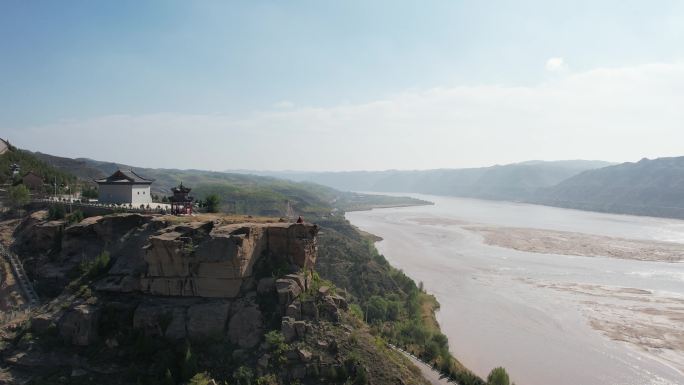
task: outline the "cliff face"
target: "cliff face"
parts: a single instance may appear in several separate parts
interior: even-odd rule
[[[237,297],[244,285],[254,284],[253,269],[256,262],[260,257],[275,259],[297,269],[312,270],[316,260],[316,235],[318,228],[314,225],[277,223],[269,224],[245,224],[216,226],[211,222],[172,227],[163,230],[161,234],[150,237],[144,258],[147,265],[147,271],[141,278],[141,288],[144,292],[156,295],[173,296],[189,296],[231,298]]]
[[[264,318],[256,300],[258,295],[263,298],[272,297],[278,311],[283,313],[299,294],[307,290],[317,255],[317,225],[286,223],[250,223],[226,224],[218,220],[190,221],[177,224],[175,218],[134,214],[113,215],[88,218],[69,227],[64,221],[47,221],[41,213],[33,215],[17,229],[15,247],[32,267],[33,278],[40,284],[44,282],[63,287],[66,280],[73,280],[75,271],[79,271],[105,249],[112,258],[107,271],[92,281],[92,289],[116,298],[119,313],[132,315],[132,324],[123,327],[139,331],[148,336],[175,339],[189,338],[195,340],[224,335],[233,343],[243,348],[252,348],[262,339]],[[37,325],[54,324],[64,340],[73,345],[87,346],[101,339],[101,330],[97,326],[106,307],[76,298],[70,306],[40,315]],[[64,301],[64,292],[56,299]]]
[[[159,383],[159,379],[173,377],[173,383],[186,383],[192,373],[207,372],[217,379],[233,381],[240,368],[249,368],[250,376],[273,379],[270,383],[335,384],[343,382],[386,384],[425,384],[424,380],[397,354],[379,347],[362,322],[349,312],[344,291],[339,291],[312,272],[317,258],[317,225],[278,223],[226,223],[219,220],[201,220],[178,223],[177,218],[131,214],[93,217],[71,226],[59,221],[49,221],[37,215],[18,228],[14,247],[30,267],[36,284],[60,291],[33,311],[30,323],[5,335],[0,332],[0,353],[13,376],[46,380],[38,383],[54,383],[64,376],[88,375],[89,383],[113,384],[130,383]],[[197,356],[196,367],[187,368],[190,345]],[[99,255],[105,249],[112,259],[98,268]]]
[[[17,229],[15,248],[24,258],[24,263],[29,266],[34,280],[47,282],[57,288],[67,284],[82,264],[89,261],[103,251],[110,253],[113,263],[106,276],[96,282],[95,287],[99,290],[114,292],[142,292],[153,295],[168,296],[218,298],[237,298],[243,288],[255,287],[254,266],[261,258],[268,266],[280,266],[283,271],[311,270],[315,266],[317,251],[316,235],[319,227],[309,224],[279,223],[255,223],[225,224],[218,221],[192,221],[175,225],[163,217],[136,214],[114,215],[87,218],[80,223],[68,226],[62,221],[45,221],[36,213]]]

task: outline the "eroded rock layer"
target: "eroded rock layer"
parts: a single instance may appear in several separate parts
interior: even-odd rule
[[[316,258],[316,226],[305,224],[275,223],[271,224],[249,224],[214,226],[212,222],[191,224],[164,229],[159,235],[151,236],[143,258],[147,264],[147,271],[141,278],[141,290],[150,294],[168,296],[189,296],[223,298],[234,298],[239,295],[244,285],[254,284],[253,276],[255,263],[262,257],[271,260],[271,265],[284,264],[290,269],[312,269]]]

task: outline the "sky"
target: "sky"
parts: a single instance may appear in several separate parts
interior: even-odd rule
[[[0,135],[21,148],[69,157],[85,157],[146,167],[272,170],[361,170],[453,168],[485,166],[530,160],[591,159],[619,162],[684,154],[684,1],[529,1],[209,1],[46,1],[4,0],[0,2]]]

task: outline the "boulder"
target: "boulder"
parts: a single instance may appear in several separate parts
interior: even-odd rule
[[[321,302],[319,306],[320,312],[321,315],[326,317],[330,320],[334,322],[338,322],[341,316],[338,308],[334,300],[330,297],[325,297]]]
[[[306,323],[303,321],[296,321],[293,323],[295,330],[296,334],[299,339],[301,339],[305,336],[306,328]]]
[[[26,224],[22,224],[17,231],[17,239],[16,243],[21,251],[20,255],[24,253],[48,253],[56,247],[61,247],[63,232],[65,226],[64,221],[59,220],[57,221],[42,222],[36,218],[30,218],[26,220]]]
[[[283,317],[281,323],[281,332],[286,342],[290,342],[294,340],[297,336],[294,324],[295,320],[290,317]]]
[[[60,336],[67,342],[79,346],[87,346],[97,340],[98,336],[98,324],[100,313],[100,309],[93,305],[81,304],[67,311],[60,320],[58,328]]]
[[[318,319],[319,316],[318,309],[315,304],[315,301],[311,298],[308,299],[301,302],[301,313],[303,318],[313,320]]]
[[[317,225],[303,224],[282,224],[272,224],[268,229],[268,249],[272,254],[287,256],[289,262],[297,266],[306,270],[310,270],[314,267],[316,259],[317,249],[316,235],[319,229]]]
[[[287,306],[285,314],[286,316],[291,317],[297,320],[301,319],[302,317],[301,306],[301,302],[298,300],[294,300],[291,304]]]
[[[289,274],[281,278],[292,280],[300,287],[301,292],[306,291],[306,281],[304,275],[304,274],[299,273],[297,274]]]
[[[258,345],[261,339],[263,332],[263,322],[262,315],[257,305],[253,304],[249,304],[240,307],[238,311],[231,317],[228,328],[228,336],[231,342],[243,348],[250,349]]]
[[[46,313],[36,315],[31,318],[30,326],[32,331],[39,334],[47,332],[50,328],[56,326],[53,320],[54,316]]]
[[[193,305],[188,308],[187,315],[187,322],[186,327],[188,335],[191,339],[202,339],[221,336],[224,332],[227,319],[229,314],[230,304],[223,302],[211,302],[201,304]]]
[[[327,296],[330,290],[330,287],[328,286],[320,286],[318,290],[318,294],[321,296]]]
[[[302,290],[297,281],[290,278],[281,278],[276,280],[276,290],[278,294],[279,303],[283,306],[286,306],[301,294]]]
[[[347,310],[348,309],[348,305],[346,299],[339,295],[335,294],[329,296],[329,298],[332,300],[336,307],[343,310]]]
[[[262,369],[267,369],[269,365],[270,359],[270,355],[268,354],[264,354],[258,359],[257,364],[257,366]]]
[[[301,362],[307,362],[311,361],[312,355],[312,353],[306,349],[300,348],[301,349],[297,349],[297,351],[299,358]]]

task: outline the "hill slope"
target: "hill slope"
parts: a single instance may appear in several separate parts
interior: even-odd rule
[[[197,170],[160,169],[146,168],[82,158],[73,159],[35,152],[36,157],[58,169],[77,176],[81,179],[88,181],[109,175],[118,169],[133,169],[141,175],[155,180],[151,187],[152,193],[160,196],[169,195],[171,188],[176,186],[181,182],[193,188],[193,195],[200,199],[210,194],[217,194],[220,198],[223,211],[237,214],[285,216],[291,213],[298,215],[312,215],[319,216],[328,214],[335,208],[343,211],[350,209],[363,209],[382,206],[398,206],[410,204],[427,204],[428,202],[410,198],[394,197],[383,197],[349,193],[336,190],[332,188],[308,182],[295,182],[266,176]]]
[[[383,171],[321,172],[302,173],[296,172],[265,172],[260,174],[316,183],[342,190],[389,192],[407,192],[470,197],[487,199],[522,200],[530,197],[537,189],[552,186],[570,177],[587,170],[608,166],[609,162],[595,161],[572,160],[551,162],[539,161],[531,161],[520,163],[479,168],[405,171],[391,170]]]
[[[530,201],[534,203],[587,210],[629,214],[680,218],[684,218],[684,157],[671,157],[651,160],[645,159],[635,163],[630,162],[594,170],[589,170],[574,176],[552,187],[540,190]]]

